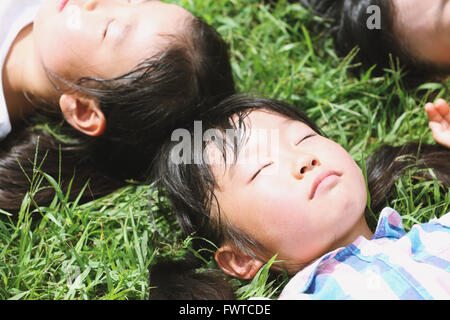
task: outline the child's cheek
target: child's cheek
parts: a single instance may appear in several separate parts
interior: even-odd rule
[[[258,226],[259,238],[262,238],[261,242],[267,242],[266,246],[277,252],[282,247],[290,246],[293,242],[297,242],[297,237],[302,235],[308,232],[307,223],[308,219],[305,215],[299,202],[300,197],[295,195],[295,192],[287,193],[278,193],[277,190],[272,190],[272,194],[266,196],[261,198],[256,212],[258,213],[255,217],[253,226]]]

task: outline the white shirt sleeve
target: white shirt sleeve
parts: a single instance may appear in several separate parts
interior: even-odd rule
[[[0,65],[2,71],[11,46],[20,31],[26,26],[33,22],[34,19],[43,0],[0,0]],[[2,140],[11,132],[11,124],[6,103],[5,96],[3,89],[3,71],[0,74],[0,140]]]

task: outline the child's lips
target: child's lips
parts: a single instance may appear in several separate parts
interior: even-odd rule
[[[312,199],[319,193],[323,190],[334,185],[342,174],[335,171],[329,170],[327,171],[321,172],[321,173],[317,175],[312,184],[310,193],[309,197],[310,201]]]
[[[59,6],[58,8],[59,12],[63,12],[62,11],[69,1],[70,0],[60,0],[59,2]]]

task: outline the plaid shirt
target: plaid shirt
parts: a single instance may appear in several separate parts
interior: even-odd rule
[[[371,240],[360,237],[350,245],[336,250],[323,256],[305,268],[292,278],[282,292],[279,299],[434,299],[450,299],[450,212],[439,219],[434,219],[427,223],[414,225],[407,234],[404,230],[400,215],[394,210],[386,207],[381,214],[375,234]]]

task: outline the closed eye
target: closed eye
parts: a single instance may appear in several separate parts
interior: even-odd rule
[[[107,22],[109,23],[107,23],[103,33],[103,39],[105,39],[107,35],[108,31],[109,28],[111,24],[114,20],[115,19],[112,19]]]
[[[295,145],[297,146],[298,145],[305,140],[312,137],[317,136],[317,134],[316,133],[312,133],[308,135],[307,135],[299,140]]]
[[[258,172],[255,172],[255,173],[251,178],[249,181],[249,183],[253,181],[259,174],[259,172],[260,174],[262,170],[269,166],[273,164],[273,162],[269,162],[271,163],[268,163],[263,166],[256,171]]]

